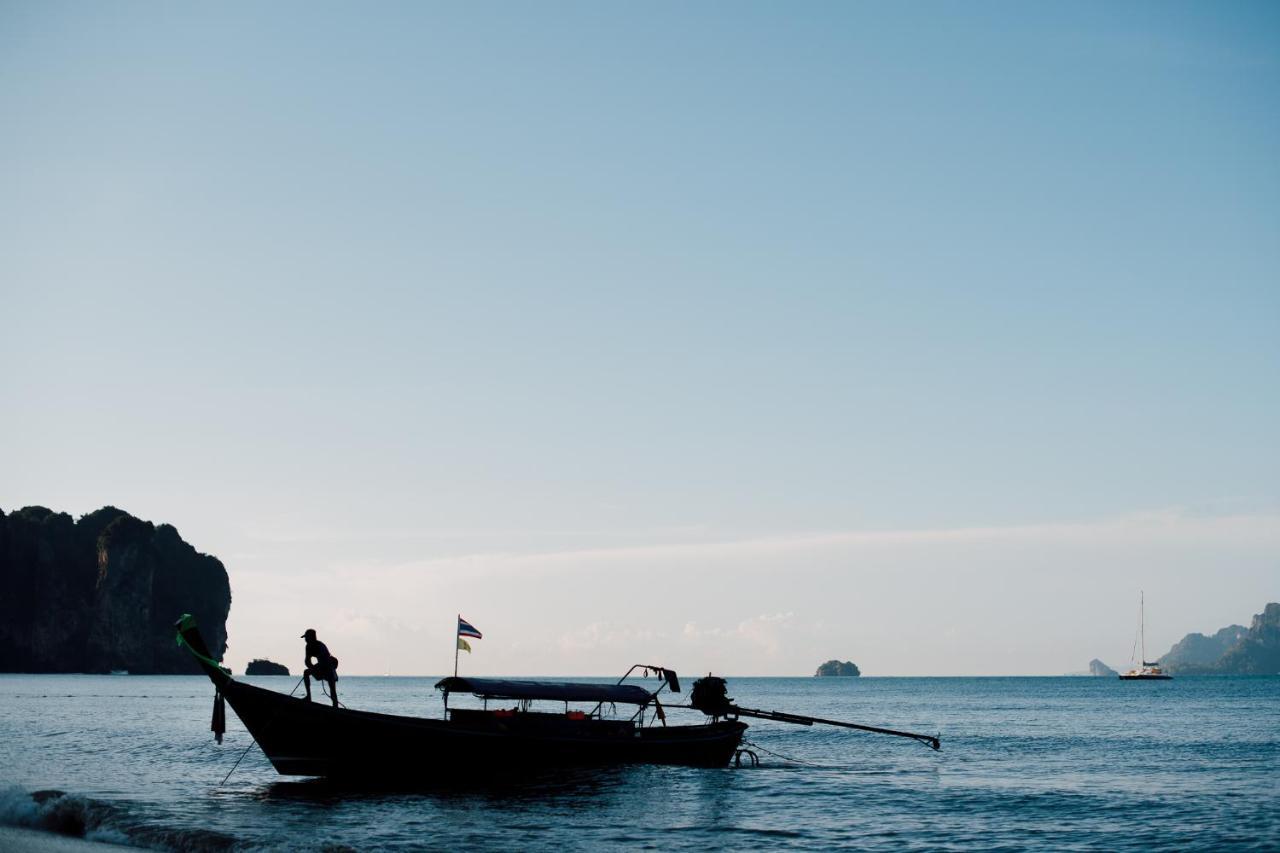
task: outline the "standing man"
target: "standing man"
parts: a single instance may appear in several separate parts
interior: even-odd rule
[[[301,637],[306,640],[303,678],[306,690],[306,699],[311,702],[311,676],[327,684],[334,709],[338,707],[336,684],[338,660],[330,654],[326,645],[317,639],[316,630],[308,628]]]

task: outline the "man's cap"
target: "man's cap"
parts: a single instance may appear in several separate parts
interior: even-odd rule
[[[300,638],[306,638],[309,636],[316,636],[316,631],[312,628],[308,628]]]

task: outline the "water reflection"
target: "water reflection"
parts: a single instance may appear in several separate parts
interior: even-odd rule
[[[469,802],[480,800],[500,800],[505,803],[527,801],[543,804],[559,800],[591,807],[599,806],[599,800],[611,797],[635,784],[637,774],[646,768],[625,766],[605,768],[533,769],[468,774],[463,772],[449,778],[364,780],[333,778],[317,778],[275,781],[259,789],[256,796],[263,801],[289,801],[321,804],[413,796],[443,801],[464,798]]]

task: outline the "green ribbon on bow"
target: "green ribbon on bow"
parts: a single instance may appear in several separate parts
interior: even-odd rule
[[[195,618],[189,614],[183,614],[178,624],[178,629],[176,637],[176,642],[180,647],[184,647],[197,659],[214,667],[230,677],[233,671],[199,651],[188,642],[183,634],[184,630],[195,627]]]

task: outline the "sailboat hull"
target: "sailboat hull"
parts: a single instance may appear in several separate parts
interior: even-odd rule
[[[1141,640],[1141,649],[1142,655],[1139,659],[1140,666],[1119,675],[1120,680],[1172,680],[1172,676],[1165,673],[1157,661],[1147,661],[1145,642],[1145,592],[1140,592],[1140,614],[1139,633]]]

